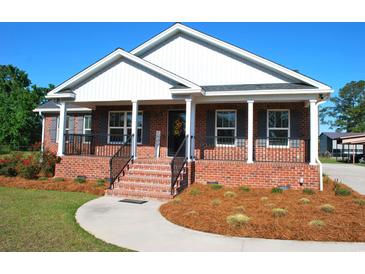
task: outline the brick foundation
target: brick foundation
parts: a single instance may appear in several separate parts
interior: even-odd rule
[[[205,184],[208,182],[218,182],[224,185],[231,186],[236,186],[245,185],[253,187],[264,187],[271,188],[277,186],[289,185],[293,188],[310,188],[319,189],[319,173],[318,166],[312,166],[308,164],[300,163],[258,163],[248,164],[244,162],[236,161],[209,161],[197,160],[195,163],[195,174],[190,175],[195,178],[195,182]],[[303,178],[303,187],[299,183],[301,178]]]
[[[91,157],[83,156],[63,156],[60,163],[56,164],[56,169],[55,176],[65,178],[75,178],[78,176],[85,176],[88,178],[98,179],[99,178],[109,178],[110,174],[109,173],[109,163],[110,157],[97,157],[89,156]]]

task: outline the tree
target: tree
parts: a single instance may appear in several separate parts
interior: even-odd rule
[[[27,73],[11,65],[0,65],[0,144],[5,144],[13,146],[27,146],[37,141],[40,141],[41,129],[41,121],[39,115],[31,111],[39,104],[45,101],[45,95],[53,86],[50,85],[48,88],[37,87],[36,85],[32,85]]]
[[[332,106],[324,107],[321,111],[321,122],[325,124],[329,124],[331,128],[336,127],[338,131],[355,132],[365,132],[365,80],[359,81],[354,81],[347,83],[344,87],[339,90],[339,95],[330,99]],[[328,117],[333,118],[333,120],[329,120]]]

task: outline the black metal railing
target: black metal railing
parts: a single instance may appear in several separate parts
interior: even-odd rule
[[[289,162],[300,163],[309,162],[309,139],[287,138],[258,138],[254,140],[254,161],[259,162]]]
[[[170,164],[171,166],[171,194],[174,195],[174,192],[175,186],[180,175],[187,162],[187,158],[185,153],[187,140],[190,137],[186,136],[185,137],[181,143],[174,156]]]
[[[110,157],[114,155],[119,149],[121,145],[130,142],[129,135],[105,134],[75,134],[65,133],[65,140],[64,155],[70,155],[91,156],[89,155]]]
[[[116,152],[111,158],[109,162],[110,170],[110,189],[114,188],[114,183],[115,181],[124,170],[132,159],[133,159],[133,156],[131,152],[131,140],[133,139],[133,135],[129,135],[123,143],[119,145],[120,147]]]
[[[247,160],[247,139],[242,137],[234,137],[212,136],[195,136],[193,141],[194,145],[194,158],[198,160],[212,160],[235,161],[243,161]]]

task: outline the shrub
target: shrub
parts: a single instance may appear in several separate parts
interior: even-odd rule
[[[40,181],[44,181],[48,180],[48,177],[39,177],[38,180]]]
[[[360,206],[364,206],[365,204],[365,199],[354,199],[354,203],[360,205]]]
[[[191,188],[190,195],[195,196],[202,194],[201,193],[201,191],[197,188],[193,188],[192,190]]]
[[[41,172],[44,176],[48,176],[50,177],[54,176],[55,170],[55,166],[60,160],[61,159],[51,152],[47,150],[43,152],[43,153],[40,157],[40,174]]]
[[[320,206],[320,209],[325,212],[328,213],[332,213],[335,209],[335,207],[329,204],[324,204]]]
[[[215,206],[222,204],[220,203],[222,202],[218,199],[213,199],[211,202],[212,205]]]
[[[226,218],[227,223],[232,226],[236,228],[239,228],[245,225],[246,224],[250,221],[250,217],[244,214],[233,214],[235,215],[231,215]]]
[[[223,188],[223,185],[216,184],[212,184],[210,185],[211,189],[215,190],[219,190],[219,189]]]
[[[273,216],[276,217],[281,217],[286,215],[288,211],[286,209],[280,208],[273,208],[272,211]]]
[[[16,167],[17,169],[18,174],[22,177],[28,179],[33,179],[37,178],[37,176],[40,170],[39,159],[34,157],[33,155],[29,155],[27,158],[19,160]]]
[[[231,198],[236,197],[236,193],[231,191],[227,191],[224,193],[224,197],[228,197]]]
[[[351,195],[351,191],[345,188],[336,188],[335,191],[335,195],[338,196],[347,196]]]
[[[260,198],[261,202],[266,202],[268,199],[268,197],[262,197]]]
[[[107,182],[103,179],[97,179],[96,184],[97,187],[104,187],[105,186],[105,182]]]
[[[325,222],[321,220],[313,220],[309,222],[308,225],[313,227],[317,227],[320,228],[325,226]]]
[[[298,203],[303,204],[309,204],[310,202],[310,200],[306,198],[302,198],[298,200]]]
[[[16,171],[15,167],[7,166],[0,168],[0,175],[3,175],[9,177],[13,177],[17,175],[17,171]]]
[[[81,184],[86,182],[86,179],[83,177],[78,177],[74,179],[74,182],[77,183]]]
[[[265,206],[270,207],[275,207],[275,203],[266,203]]]
[[[238,206],[234,207],[234,212],[237,213],[242,213],[240,214],[245,213],[245,207],[241,205],[242,206]]]
[[[271,193],[279,193],[279,194],[283,192],[283,189],[282,189],[278,187],[275,187],[271,189]]]
[[[312,195],[315,194],[315,191],[311,189],[305,188],[304,190],[303,188],[303,193],[308,195]]]
[[[240,186],[239,189],[244,192],[250,192],[250,188],[247,186]]]
[[[65,179],[60,177],[57,177],[53,179],[55,183],[56,182],[61,182],[65,181]]]

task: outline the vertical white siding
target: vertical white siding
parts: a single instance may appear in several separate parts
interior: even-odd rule
[[[128,61],[121,60],[115,63],[107,69],[81,84],[73,90],[76,95],[75,102],[90,101],[111,101],[143,99],[145,100],[152,99],[156,100],[161,99],[171,99],[171,93],[169,89],[173,83],[169,83],[165,78]]]
[[[179,34],[167,41],[159,47],[147,53],[143,58],[161,67],[187,79],[199,85],[240,84],[284,83],[291,81],[288,79],[256,66],[251,63],[235,57],[231,56],[227,53],[200,42],[183,34]]]

